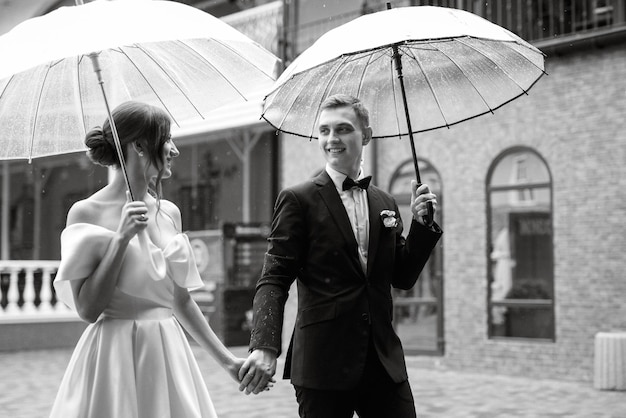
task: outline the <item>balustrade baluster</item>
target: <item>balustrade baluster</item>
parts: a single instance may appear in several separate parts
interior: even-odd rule
[[[41,313],[46,313],[52,311],[53,307],[51,303],[52,300],[51,277],[52,270],[45,268],[42,271],[42,281],[41,288],[39,296],[40,302],[38,309]]]
[[[7,273],[4,269],[0,269],[0,303],[1,301],[0,310],[0,315],[2,315],[3,314],[6,307],[7,302],[6,298],[6,294],[8,291],[8,282],[9,278],[7,277]]]
[[[7,304],[5,312],[11,314],[20,312],[19,304],[19,290],[18,285],[19,275],[19,269],[11,269],[10,272],[9,286],[7,294]]]
[[[35,301],[36,295],[35,291],[34,274],[34,270],[31,268],[25,268],[25,279],[23,293],[23,304],[21,309],[23,313],[32,313],[36,311]]]
[[[54,291],[52,284],[60,262],[49,260],[0,260],[0,273],[3,277],[2,292],[4,296],[2,302],[6,304],[4,309],[0,308],[0,324],[4,321],[35,321],[42,320],[47,321],[56,317],[66,319],[75,317],[75,313],[60,301],[53,305]]]

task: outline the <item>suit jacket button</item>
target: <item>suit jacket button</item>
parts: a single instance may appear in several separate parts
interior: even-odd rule
[[[362,320],[367,322],[368,320],[369,322],[369,314],[367,313],[363,313],[362,316]]]

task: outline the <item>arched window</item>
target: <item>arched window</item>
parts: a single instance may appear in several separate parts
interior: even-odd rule
[[[426,353],[431,354],[443,354],[444,347],[443,332],[443,248],[441,240],[432,253],[427,264],[424,268],[417,283],[411,290],[394,290],[394,326],[402,342],[406,352],[410,354]],[[409,159],[400,165],[391,177],[389,191],[395,197],[404,225],[403,235],[408,234],[412,215],[410,208],[411,187],[409,182],[416,178],[413,161]],[[420,176],[423,183],[428,184],[432,192],[437,195],[438,209],[435,213],[435,220],[442,228],[442,203],[441,180],[438,173],[431,164],[423,160],[419,160]]]
[[[487,178],[488,255],[488,301],[489,337],[511,337],[545,339],[555,340],[552,205],[552,188],[550,172],[543,158],[533,150],[526,148],[515,148],[506,151],[493,162]]]

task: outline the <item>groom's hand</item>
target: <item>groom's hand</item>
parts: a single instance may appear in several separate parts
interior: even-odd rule
[[[263,349],[255,349],[248,357],[240,369],[238,376],[240,380],[239,391],[245,391],[247,395],[251,393],[257,394],[265,390],[269,383],[274,381],[273,377],[276,371],[277,360],[276,359],[276,353],[271,350]]]
[[[432,212],[435,213],[437,206],[437,202],[436,195],[430,191],[428,185],[424,184],[418,185],[417,181],[413,180],[411,182],[411,203],[410,207],[414,218],[420,224],[427,226],[425,221],[426,217],[429,213],[428,204],[432,204],[433,209]]]

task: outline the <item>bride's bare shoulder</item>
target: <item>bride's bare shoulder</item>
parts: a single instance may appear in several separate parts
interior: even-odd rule
[[[78,223],[87,223],[99,225],[102,225],[102,220],[107,218],[112,214],[108,213],[111,209],[111,203],[101,199],[95,194],[74,203],[69,210],[67,216],[67,225]]]
[[[182,225],[181,214],[180,209],[172,202],[161,198],[160,203],[160,208],[173,222],[177,231],[182,231]]]

